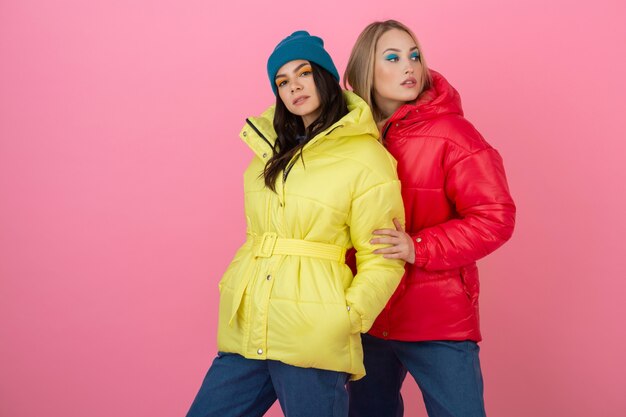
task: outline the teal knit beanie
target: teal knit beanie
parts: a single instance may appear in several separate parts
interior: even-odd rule
[[[281,41],[275,48],[273,52],[268,59],[267,68],[269,80],[273,91],[276,96],[277,88],[275,84],[275,76],[279,69],[285,64],[290,61],[300,59],[307,60],[316,64],[325,69],[339,82],[340,77],[336,68],[330,56],[323,47],[324,43],[322,39],[316,36],[312,36],[306,31],[300,31],[295,32]]]

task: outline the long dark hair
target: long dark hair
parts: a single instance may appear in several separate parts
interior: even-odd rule
[[[320,101],[321,115],[305,129],[303,124],[302,117],[293,114],[287,109],[279,95],[276,96],[276,106],[273,124],[277,137],[273,150],[273,155],[268,161],[263,172],[265,185],[273,191],[276,191],[275,186],[276,180],[280,173],[289,169],[288,165],[295,155],[299,153],[298,157],[302,158],[302,150],[308,141],[340,119],[348,113],[347,104],[339,83],[328,71],[310,61],[313,71],[313,78]],[[299,142],[296,138],[304,136],[305,140]]]

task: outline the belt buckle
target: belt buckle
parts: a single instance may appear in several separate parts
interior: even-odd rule
[[[266,232],[261,236],[261,240],[255,256],[265,258],[271,257],[273,254],[277,239],[277,234],[272,232]]]

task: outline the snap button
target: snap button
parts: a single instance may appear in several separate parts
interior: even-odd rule
[[[388,335],[388,332],[386,331],[385,331],[381,334],[385,337],[389,336]]]
[[[350,306],[347,306],[347,311],[350,311],[351,307],[350,309]]]
[[[259,348],[257,351],[257,352],[259,355],[263,354],[263,349]]]
[[[272,276],[271,278],[271,275],[267,275],[266,280],[269,280],[267,281],[271,280]]]
[[[248,136],[247,135],[247,131],[244,131],[243,134],[244,137]]]
[[[268,157],[267,156],[267,153],[263,153],[262,156],[264,158]]]
[[[421,243],[422,242],[422,238],[421,237],[417,237],[416,240],[417,243]]]

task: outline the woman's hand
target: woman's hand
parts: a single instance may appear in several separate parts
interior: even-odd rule
[[[391,259],[401,259],[411,264],[415,263],[415,247],[412,239],[404,230],[398,219],[394,218],[393,221],[396,229],[378,229],[373,232],[374,235],[383,235],[386,237],[378,237],[370,240],[370,243],[375,244],[386,244],[391,246],[384,248],[377,249],[372,253],[379,254],[383,254],[383,257]]]

